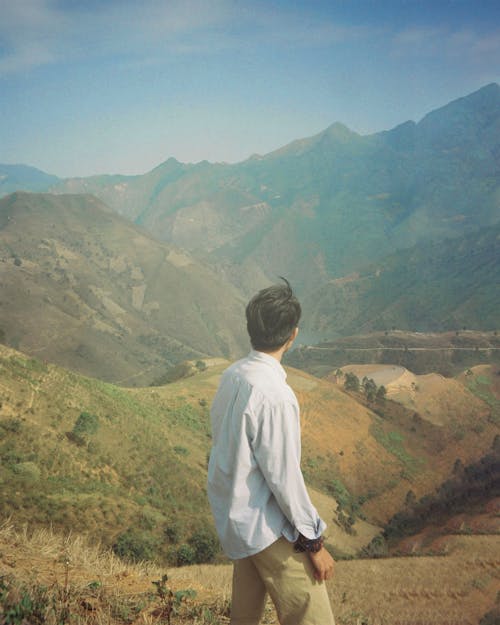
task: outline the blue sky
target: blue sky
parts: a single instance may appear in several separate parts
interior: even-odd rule
[[[388,129],[409,119],[417,121],[430,111],[491,82],[500,82],[500,2],[475,0],[308,0],[141,0],[0,0],[0,163],[25,163],[62,177],[103,173],[144,173],[172,156],[183,162],[212,161],[239,162],[254,153],[266,153],[298,138],[313,135],[337,120],[362,134]]]

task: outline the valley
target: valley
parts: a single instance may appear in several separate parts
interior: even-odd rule
[[[332,369],[353,363],[361,365],[374,365],[373,370],[377,370],[377,365],[405,367],[418,375],[433,372],[448,377],[456,375],[470,367],[480,364],[500,364],[500,341],[496,331],[484,332],[465,328],[451,332],[412,332],[393,328],[388,330],[341,337],[337,339],[310,345],[300,344],[286,356],[287,362],[320,377],[329,373]]]
[[[109,175],[62,179],[26,166],[0,165],[0,621],[14,613],[9,625],[77,622],[87,625],[210,624],[228,623],[231,566],[220,550],[206,496],[207,463],[211,444],[209,409],[224,368],[249,350],[243,311],[250,295],[283,275],[289,278],[304,308],[296,346],[283,358],[288,380],[301,405],[302,469],[314,504],[327,523],[326,545],[337,561],[337,574],[328,587],[339,625],[492,625],[498,622],[500,570],[500,316],[500,186],[500,87],[495,82],[426,115],[422,120],[363,137],[337,122],[318,134],[240,163],[181,163],[172,157],[142,176]],[[265,623],[278,623],[273,608],[267,606]]]
[[[109,609],[109,601],[123,602],[139,620],[159,607],[152,585],[166,570],[175,589],[195,589],[198,596],[183,607],[186,622],[206,610],[223,621],[228,599],[230,569],[218,551],[205,493],[206,459],[210,444],[207,409],[227,362],[207,359],[203,367],[192,366],[189,376],[159,387],[125,389],[79,375],[3,347],[1,353],[0,457],[3,465],[0,498],[3,518],[9,520],[0,533],[2,557],[11,583],[54,584],[63,589],[65,576],[70,576],[73,601],[90,603],[95,611]],[[498,370],[491,366],[477,366],[455,379],[413,374],[401,368],[367,365],[344,367],[387,384],[387,400],[369,403],[362,393],[345,392],[334,371],[330,381],[288,367],[288,379],[302,406],[303,470],[316,506],[328,523],[327,542],[338,560],[338,574],[330,589],[339,622],[354,625],[361,617],[372,623],[413,622],[419,613],[431,623],[440,623],[444,605],[456,623],[474,623],[494,607],[498,549],[498,492],[492,492],[459,522],[451,517],[433,529],[429,518],[426,537],[402,540],[393,548],[403,554],[411,543],[412,557],[359,558],[362,550],[375,541],[391,516],[405,509],[409,490],[418,501],[451,476],[458,460],[464,466],[478,461],[491,451],[498,428],[500,389]],[[134,560],[154,559],[156,564],[121,564],[115,554]],[[219,564],[175,567],[212,558]],[[81,533],[88,547],[71,546]],[[462,575],[457,575],[457,562],[469,562]],[[32,540],[43,543],[31,557]],[[435,390],[417,389],[426,379]],[[101,556],[92,550],[99,543],[106,550]],[[99,593],[88,589],[98,577]],[[131,622],[115,615],[112,624]],[[93,616],[75,607],[91,624]],[[46,532],[48,525],[57,533],[52,539]],[[268,623],[276,622],[270,609]],[[71,554],[66,566],[63,554]]]

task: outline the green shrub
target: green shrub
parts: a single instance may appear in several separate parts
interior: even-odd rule
[[[173,451],[177,454],[183,456],[185,456],[189,454],[189,453],[188,449],[182,446],[174,446]]]
[[[163,531],[165,538],[171,543],[178,543],[180,535],[180,530],[179,526],[177,522],[174,521],[169,523],[165,527]]]
[[[188,542],[194,551],[195,563],[207,563],[213,561],[219,549],[219,542],[215,533],[208,529],[202,529],[197,531],[189,538]]]
[[[41,476],[41,471],[38,465],[35,462],[29,461],[27,462],[21,462],[13,466],[13,471],[25,479],[29,481],[38,481]]]
[[[157,540],[148,532],[141,532],[131,528],[119,535],[112,548],[117,555],[122,558],[133,561],[150,560],[154,559],[157,552],[158,546]]]
[[[76,421],[72,431],[73,434],[78,437],[84,437],[89,436],[96,433],[98,429],[99,425],[99,420],[97,416],[86,412],[82,412]]]
[[[341,508],[350,508],[352,502],[350,493],[342,482],[338,479],[334,478],[328,488],[337,502]]]
[[[194,564],[196,560],[196,554],[194,548],[187,544],[183,544],[176,550],[176,562],[177,566],[182,566],[187,565]]]
[[[4,429],[5,431],[13,433],[19,433],[21,429],[22,423],[20,419],[16,418],[12,418],[1,422],[0,427]]]

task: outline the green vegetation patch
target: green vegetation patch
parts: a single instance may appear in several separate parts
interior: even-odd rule
[[[34,358],[22,358],[18,356],[11,356],[8,358],[4,358],[0,359],[0,362],[6,365],[6,369],[13,375],[27,381],[32,385],[38,384],[38,379],[34,376],[47,372],[48,370],[47,366],[40,361]]]
[[[476,376],[469,376],[467,380],[467,388],[477,397],[486,403],[491,408],[491,418],[494,423],[500,423],[500,400],[498,400],[491,390],[491,380],[488,376],[482,375]]]
[[[385,432],[380,425],[375,424],[370,427],[370,431],[379,444],[380,444],[390,453],[395,456],[398,460],[404,464],[406,471],[409,476],[413,476],[422,465],[424,461],[409,454],[404,447],[404,438],[401,433],[395,431]]]
[[[206,414],[201,414],[202,411],[198,410],[193,406],[187,402],[183,401],[179,401],[171,409],[171,417],[174,423],[185,427],[191,430],[197,431],[208,432],[208,419]],[[206,413],[206,410],[202,412]]]

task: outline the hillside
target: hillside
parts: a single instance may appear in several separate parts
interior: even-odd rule
[[[456,545],[456,535],[467,534],[500,534],[500,519],[498,514],[500,507],[500,437],[497,437],[489,451],[476,462],[466,465],[460,461],[456,462],[451,475],[432,493],[418,499],[410,492],[407,498],[405,507],[390,519],[383,531],[385,552],[394,554],[449,553]],[[381,545],[380,536],[372,544],[375,550],[380,549]]]
[[[126,389],[76,374],[0,346],[0,516],[11,521],[0,529],[0,560],[8,575],[2,578],[1,603],[31,592],[38,602],[22,605],[57,606],[91,624],[103,612],[112,625],[134,622],[126,618],[149,618],[151,623],[160,622],[162,602],[153,585],[168,570],[170,588],[196,590],[197,596],[188,600],[173,622],[188,623],[196,616],[201,624],[226,621],[230,568],[223,566],[174,568],[179,564],[218,557],[205,489],[207,456],[209,445],[208,407],[226,363],[206,359],[204,368],[193,366],[194,374],[162,387]],[[463,466],[474,463],[487,453],[498,430],[500,377],[491,367],[479,366],[455,382],[454,393],[458,398],[438,423],[434,415],[419,415],[390,400],[372,405],[332,383],[288,367],[288,379],[302,406],[303,467],[313,500],[328,524],[327,543],[337,557],[351,557],[379,533],[379,526],[407,505],[409,489],[417,499],[435,490],[456,468],[458,458]],[[403,617],[425,616],[430,624],[441,625],[444,613],[456,623],[475,623],[494,607],[500,546],[491,524],[486,527],[479,511],[470,510],[466,520],[474,535],[457,525],[443,553],[438,556],[338,561],[336,579],[328,586],[339,622],[348,625],[382,622],[395,625]],[[98,543],[132,559],[154,558],[158,564],[133,567],[95,549]],[[28,521],[29,531],[14,531],[12,523],[19,528]],[[47,525],[66,535],[52,536]],[[465,598],[466,609],[456,607]],[[276,622],[271,609],[268,622]]]
[[[187,166],[170,159],[143,177],[99,177],[67,180],[53,189],[58,191],[91,192],[104,200],[118,212],[142,225],[157,236],[223,268],[230,279],[248,293],[267,280],[283,275],[292,276],[301,293],[309,293],[331,279],[343,277],[397,250],[417,244],[462,236],[498,222],[498,189],[500,126],[500,86],[492,84],[430,113],[418,123],[408,122],[391,130],[362,137],[337,122],[316,136],[296,141],[270,154],[254,157],[235,165],[201,163]]]
[[[29,521],[32,526],[44,527],[50,524],[55,528],[83,533],[130,556],[148,559],[154,552],[159,560],[173,564],[192,556],[198,538],[213,555],[213,526],[205,492],[207,457],[210,447],[208,407],[215,392],[223,365],[206,361],[207,369],[178,382],[155,388],[127,389],[82,376],[26,356],[9,348],[0,346],[0,457],[1,461],[0,514],[3,519],[11,517],[18,524]],[[339,553],[354,554],[376,534],[379,528],[357,518],[355,534],[349,534],[336,524],[336,504],[329,491],[313,489],[313,497],[331,527],[329,535]],[[308,375],[297,372],[293,376],[297,386],[315,386]],[[328,476],[328,461],[321,472]],[[352,410],[356,410],[356,403],[348,398]]]
[[[350,275],[327,282],[304,299],[304,315],[308,322],[307,328],[327,340],[338,336],[388,330],[395,328],[424,332],[441,332],[449,330],[461,330],[465,327],[493,331],[499,327],[500,293],[496,286],[500,281],[500,225],[496,224],[466,235],[431,243],[424,243],[391,255]]]
[[[159,388],[125,389],[75,374],[1,347],[0,457],[2,461],[1,517],[61,528],[87,533],[109,545],[123,544],[123,549],[146,554],[158,548],[162,558],[176,562],[179,547],[208,526],[205,519],[210,518],[205,492],[207,454],[210,447],[208,409],[224,365],[207,363],[205,371]],[[329,539],[337,554],[353,554],[372,539],[379,527],[402,507],[409,489],[419,497],[435,489],[450,473],[458,457],[465,465],[479,458],[490,446],[498,428],[483,386],[476,400],[470,393],[467,402],[441,425],[402,408],[394,411],[392,402],[368,405],[359,397],[350,395],[332,383],[289,368],[289,381],[302,406],[303,469],[316,503],[329,526]],[[477,383],[482,384],[487,377],[483,371]],[[354,534],[345,524],[354,522]]]
[[[0,200],[0,275],[2,295],[0,325],[0,340],[25,352],[101,379],[130,385],[147,384],[165,372],[168,367],[187,358],[240,355],[246,349],[247,341],[242,323],[243,303],[237,292],[206,267],[173,246],[158,242],[148,234],[117,215],[93,196],[15,193]]]

